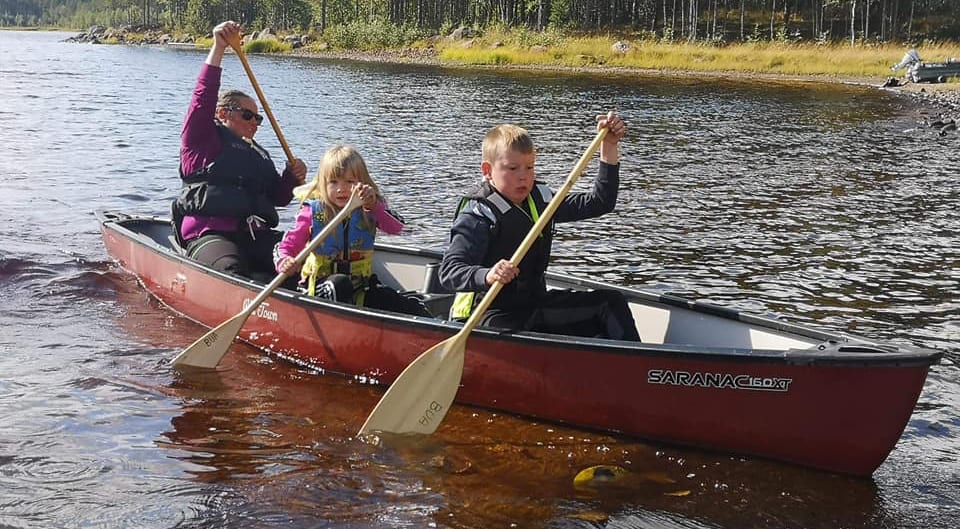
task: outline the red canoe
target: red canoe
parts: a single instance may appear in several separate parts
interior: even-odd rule
[[[874,342],[844,334],[826,332],[689,300],[552,274],[549,286],[568,288],[618,288],[628,297],[644,344],[533,333],[502,333],[480,328],[468,339],[463,378],[456,402],[665,442],[786,461],[836,472],[868,476],[883,462],[898,441],[914,409],[930,366],[940,362],[941,352]],[[460,325],[444,320],[452,295],[432,292],[437,252],[379,245],[375,272],[383,282],[422,297],[438,318],[414,317],[323,301],[280,288],[250,316],[238,337],[273,355],[313,367],[388,385],[419,354],[456,333]],[[147,290],[172,309],[211,328],[238,313],[263,289],[263,284],[211,270],[178,254],[171,246],[169,220],[102,212],[97,214],[107,252],[125,269],[138,277]]]

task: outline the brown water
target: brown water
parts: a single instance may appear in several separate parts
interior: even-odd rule
[[[183,375],[169,368],[168,361],[205,330],[159,305],[106,257],[92,213],[97,207],[164,216],[177,187],[178,130],[203,53],[59,43],[68,34],[0,32],[0,131],[4,156],[0,158],[0,527],[238,527],[506,527],[953,528],[960,511],[960,383],[955,362],[960,329],[956,155],[957,138],[918,127],[919,112],[895,95],[866,89],[781,83],[745,85],[727,82],[422,68],[253,57],[250,62],[294,152],[314,169],[322,151],[336,140],[357,144],[393,206],[404,215],[412,229],[388,242],[441,247],[456,198],[477,176],[479,140],[487,127],[505,120],[527,125],[540,146],[540,177],[558,185],[591,138],[590,115],[614,107],[626,117],[633,131],[624,145],[624,187],[616,214],[563,231],[555,244],[555,269],[698,298],[805,323],[947,351],[948,361],[932,370],[904,437],[871,479],[856,479],[773,462],[655,444],[464,407],[455,407],[435,436],[374,447],[353,438],[382,389],[276,362],[255,349],[236,344],[219,373]],[[630,472],[619,482],[573,487],[576,472],[596,464],[620,465]],[[238,63],[228,57],[225,84],[250,89]],[[278,158],[283,154],[267,126],[257,136]]]

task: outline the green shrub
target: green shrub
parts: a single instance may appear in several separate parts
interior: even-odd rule
[[[373,50],[405,47],[426,36],[414,27],[410,26],[396,26],[384,20],[375,20],[370,22],[353,21],[349,23],[329,27],[324,31],[323,38],[333,47],[343,49]]]
[[[243,46],[245,53],[282,53],[290,51],[293,46],[289,43],[271,39],[257,39],[250,42]]]

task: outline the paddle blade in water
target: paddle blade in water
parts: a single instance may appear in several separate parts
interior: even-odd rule
[[[250,314],[282,284],[290,271],[286,271],[279,274],[268,284],[263,289],[241,312],[207,333],[175,358],[173,362],[174,367],[184,366],[202,368],[215,368],[230,346]],[[340,226],[354,210],[362,205],[360,194],[361,186],[355,186],[347,204],[298,254],[292,261],[298,267],[316,247]]]
[[[460,384],[464,360],[464,350],[467,333],[459,333],[423,353],[404,369],[383,396],[360,430],[358,434],[362,436],[377,432],[431,434],[436,430],[453,402]]]
[[[172,362],[173,366],[178,367],[215,368],[229,349],[247,319],[249,312],[245,311],[229,319],[208,332],[179,354]]]

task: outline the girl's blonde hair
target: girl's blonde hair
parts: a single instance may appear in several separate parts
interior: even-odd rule
[[[295,190],[295,194],[303,201],[313,198],[319,198],[324,206],[324,219],[331,219],[338,213],[340,208],[334,205],[327,194],[326,184],[332,179],[341,177],[348,173],[352,173],[358,182],[370,186],[375,192],[378,201],[384,200],[377,185],[370,176],[366,165],[362,157],[354,147],[347,145],[336,145],[326,151],[320,162],[317,174],[313,182]]]

